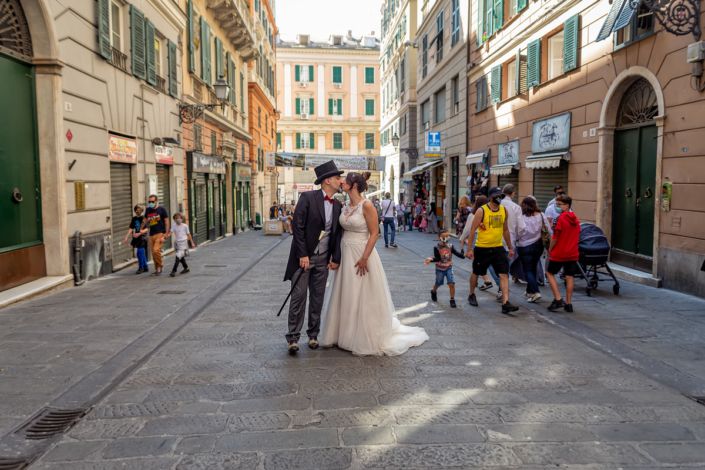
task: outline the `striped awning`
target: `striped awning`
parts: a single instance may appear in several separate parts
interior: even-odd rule
[[[609,12],[596,39],[597,42],[601,41],[609,37],[614,32],[627,26],[631,21],[638,7],[639,3],[631,0],[614,0],[612,4]]]
[[[489,149],[484,151],[475,152],[469,153],[466,157],[466,165],[478,164],[482,164],[486,159],[489,153]]]
[[[525,162],[526,168],[533,169],[547,169],[558,168],[560,165],[562,160],[569,161],[570,159],[570,153],[566,151],[567,152],[562,152],[532,155],[528,156]]]
[[[441,159],[439,160],[434,160],[426,162],[413,168],[407,172],[403,174],[404,177],[411,176],[421,173],[436,166],[439,166],[445,162]]]
[[[490,167],[490,174],[500,176],[506,176],[510,174],[514,171],[518,171],[520,167],[520,163],[510,163],[506,164],[502,164],[494,165]]]

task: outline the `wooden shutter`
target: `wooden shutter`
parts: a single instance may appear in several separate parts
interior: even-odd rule
[[[215,57],[216,79],[217,79],[224,75],[222,59],[223,51],[223,47],[222,42],[217,36],[215,39]]]
[[[516,7],[518,12],[522,11],[527,5],[527,0],[517,0]]]
[[[310,149],[314,149],[315,148],[314,137],[314,133],[310,133],[309,136],[309,147]]]
[[[502,66],[498,65],[491,69],[491,98],[493,103],[497,103],[501,101],[502,95],[501,91],[502,83]]]
[[[504,14],[504,0],[494,0],[494,9],[493,13],[494,21],[493,30],[496,31],[500,30],[503,24]]]
[[[484,40],[483,38],[484,34],[484,24],[485,14],[484,10],[485,0],[476,0],[475,3],[477,6],[477,29],[476,36],[477,44],[479,45],[483,44]]]
[[[187,18],[188,26],[187,24],[188,44],[188,72],[195,72],[195,47],[194,43],[195,31],[195,25],[193,7],[193,0],[188,0],[187,5]]]
[[[315,114],[314,109],[314,100],[313,98],[309,98],[309,113],[310,115],[314,115]]]
[[[297,132],[296,135],[296,149],[300,149],[301,147],[301,134]]]
[[[494,0],[485,0],[485,13],[486,17],[485,22],[486,22],[485,29],[488,37],[494,33],[494,23],[495,25],[494,16]]]
[[[313,82],[314,80],[314,67],[313,65],[309,65],[308,67],[309,73],[309,81]]]
[[[131,25],[131,47],[132,71],[135,76],[142,79],[146,79],[146,62],[145,39],[145,21],[143,13],[131,5],[130,9]]]
[[[201,77],[207,85],[211,83],[211,74],[210,63],[211,65],[209,34],[209,27],[202,15],[200,23],[201,29]]]
[[[487,107],[487,76],[482,76],[476,83],[476,92],[477,96],[476,103],[476,111],[479,112],[483,110]]]
[[[575,15],[564,22],[564,54],[563,71],[568,72],[577,68],[578,64],[579,31],[579,15]]]
[[[145,19],[145,40],[146,62],[146,79],[148,83],[154,86],[156,85],[156,64],[155,35],[155,29],[153,24],[149,21]]]
[[[295,65],[295,80],[296,82],[300,82],[300,65]]]
[[[295,113],[296,115],[300,115],[301,113],[301,107],[300,98],[297,97],[295,100]]]
[[[169,94],[173,97],[177,97],[178,93],[178,80],[177,57],[177,51],[176,44],[168,40],[168,68],[169,90]]]
[[[517,94],[525,94],[527,91],[527,67],[526,56],[521,54],[521,49],[518,49],[516,55],[516,73],[514,86]]]
[[[329,115],[333,115],[333,100],[334,99],[330,98],[328,100],[328,113]]]
[[[540,72],[541,68],[541,44],[540,39],[537,39],[528,44],[527,55],[527,87],[530,88],[540,85],[541,76]]]
[[[342,101],[344,100],[340,99],[337,99],[337,115],[342,115],[343,106]]]
[[[108,60],[112,60],[112,53],[110,41],[111,39],[110,16],[110,0],[98,0],[98,38],[99,52],[102,57]]]

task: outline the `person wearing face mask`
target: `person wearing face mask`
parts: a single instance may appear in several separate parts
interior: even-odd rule
[[[437,302],[437,290],[439,286],[442,286],[445,280],[449,288],[450,294],[450,305],[453,309],[457,307],[455,299],[455,285],[452,262],[452,254],[460,258],[464,258],[464,253],[457,251],[450,241],[450,235],[447,229],[443,229],[440,234],[439,242],[434,249],[434,256],[425,259],[423,264],[427,265],[433,262],[436,266],[435,276],[436,280],[431,291],[431,295],[432,301]]]
[[[572,198],[565,194],[561,194],[556,199],[556,208],[557,218],[555,222],[555,226],[548,251],[549,252],[546,273],[554,299],[548,308],[551,312],[563,309],[569,313],[573,313],[572,298],[574,286],[574,276],[580,273],[578,265],[579,255],[580,220],[572,210]],[[561,297],[556,276],[562,269],[565,276],[566,291],[565,300]]]
[[[477,285],[478,277],[487,274],[487,270],[491,265],[500,278],[500,286],[502,293],[502,303],[501,312],[506,315],[519,309],[509,302],[509,284],[508,280],[509,264],[509,259],[514,256],[514,249],[508,227],[506,208],[501,205],[502,193],[501,188],[496,187],[489,190],[489,203],[478,209],[474,214],[470,230],[471,238],[477,232],[473,250],[468,250],[466,257],[473,260],[473,270],[470,280],[470,293],[468,299],[471,306],[479,306],[474,292]],[[509,252],[509,258],[504,247],[503,240]]]
[[[145,213],[145,221],[146,225],[149,229],[149,233],[151,248],[151,252],[154,263],[155,270],[153,275],[159,276],[163,269],[163,256],[161,250],[164,242],[170,235],[170,222],[168,213],[165,208],[159,206],[157,195],[153,194],[148,197],[148,207]]]
[[[182,264],[183,268],[180,274],[187,274],[190,270],[185,259],[188,254],[188,247],[195,247],[188,225],[183,222],[183,215],[177,211],[173,217],[175,223],[171,231],[174,237],[175,253],[175,262],[169,277],[175,277],[179,264]]]

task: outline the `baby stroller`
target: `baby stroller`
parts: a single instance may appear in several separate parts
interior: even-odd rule
[[[607,263],[610,253],[611,247],[603,231],[597,226],[591,223],[581,223],[581,230],[579,240],[579,268],[582,276],[587,282],[586,292],[589,297],[591,294],[591,290],[597,289],[599,281],[610,281],[614,282],[613,291],[614,295],[619,295],[620,285]]]

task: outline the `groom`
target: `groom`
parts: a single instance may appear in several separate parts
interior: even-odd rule
[[[309,338],[308,345],[312,350],[319,347],[317,337],[320,327],[320,320],[329,268],[333,270],[337,269],[341,258],[340,242],[343,230],[338,221],[342,207],[341,203],[333,198],[340,188],[342,173],[331,160],[315,168],[316,177],[315,184],[321,185],[321,189],[302,193],[296,206],[293,219],[293,239],[284,281],[291,280],[293,286],[288,321],[288,332],[286,336],[289,354],[295,354],[299,349],[298,342],[305,317],[307,292],[310,299],[307,334]],[[322,232],[327,234],[321,239]]]

